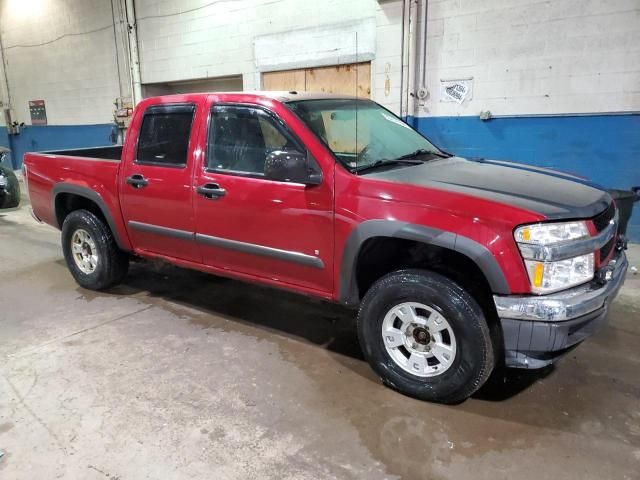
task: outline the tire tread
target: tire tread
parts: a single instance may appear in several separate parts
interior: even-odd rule
[[[431,271],[419,269],[405,269],[392,272],[379,279],[367,292],[360,306],[356,322],[359,341],[367,358],[374,369],[381,376],[383,383],[405,394],[422,399],[448,404],[460,403],[472,395],[487,381],[493,370],[495,363],[495,357],[490,330],[481,308],[475,300],[467,291],[447,277]],[[364,322],[372,321],[367,314],[370,303],[385,290],[399,285],[418,284],[426,282],[432,285],[436,284],[445,296],[454,296],[463,303],[466,317],[477,319],[477,326],[480,332],[480,337],[476,343],[480,349],[481,358],[480,367],[471,380],[464,384],[448,395],[436,396],[425,394],[421,394],[414,389],[410,391],[384,375],[370,357],[366,344],[369,339],[364,338]]]
[[[88,210],[80,209],[72,212],[65,218],[61,234],[65,259],[69,269],[77,283],[83,287],[93,290],[103,290],[121,282],[127,273],[129,261],[128,256],[120,250],[109,227],[94,214]],[[78,228],[84,228],[90,231],[100,252],[100,263],[96,272],[89,275],[85,274],[78,269],[72,257],[69,244],[72,233]]]

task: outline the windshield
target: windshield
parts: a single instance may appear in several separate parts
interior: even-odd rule
[[[421,135],[392,113],[372,101],[356,99],[323,99],[298,101],[286,103],[331,150],[337,158],[351,171],[359,171],[375,164],[390,164],[399,159],[415,158],[426,159],[430,155],[443,156],[442,152]]]

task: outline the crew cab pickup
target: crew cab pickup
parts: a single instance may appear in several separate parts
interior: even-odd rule
[[[123,146],[25,154],[24,165],[34,217],[62,230],[62,247],[70,273],[83,288],[106,289],[124,279],[131,257],[159,259],[185,267],[289,290],[358,308],[358,335],[365,357],[387,386],[421,399],[449,403],[461,402],[479,388],[497,365],[536,369],[550,364],[604,324],[608,307],[624,280],[627,267],[624,238],[617,233],[617,210],[609,194],[579,177],[540,168],[501,161],[461,158],[443,151],[388,110],[370,100],[299,92],[193,94],[148,98],[136,108]]]

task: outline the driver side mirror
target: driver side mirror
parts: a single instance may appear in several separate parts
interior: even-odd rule
[[[295,150],[276,150],[269,153],[266,158],[264,170],[265,178],[273,180],[311,185],[319,185],[322,181],[322,173],[308,154]]]

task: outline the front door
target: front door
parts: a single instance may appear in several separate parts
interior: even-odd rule
[[[195,139],[197,135],[194,118],[197,109],[194,103],[152,105],[145,110],[139,133],[131,130],[128,135],[137,135],[138,141],[134,152],[127,152],[131,157],[122,167],[120,186],[122,211],[132,243],[136,251],[143,253],[148,252],[197,262],[201,261],[200,253],[194,242],[195,227],[192,178],[193,166],[192,150],[189,146],[191,138]]]
[[[194,175],[197,190],[194,200],[196,219],[196,240],[201,249],[204,263],[219,268],[263,278],[270,282],[287,284],[325,293],[332,290],[333,248],[333,195],[331,178],[325,178],[320,185],[310,186],[302,184],[270,180],[264,177],[265,157],[273,151],[290,149],[305,152],[305,148],[274,113],[258,105],[214,105],[211,110],[204,159]]]

